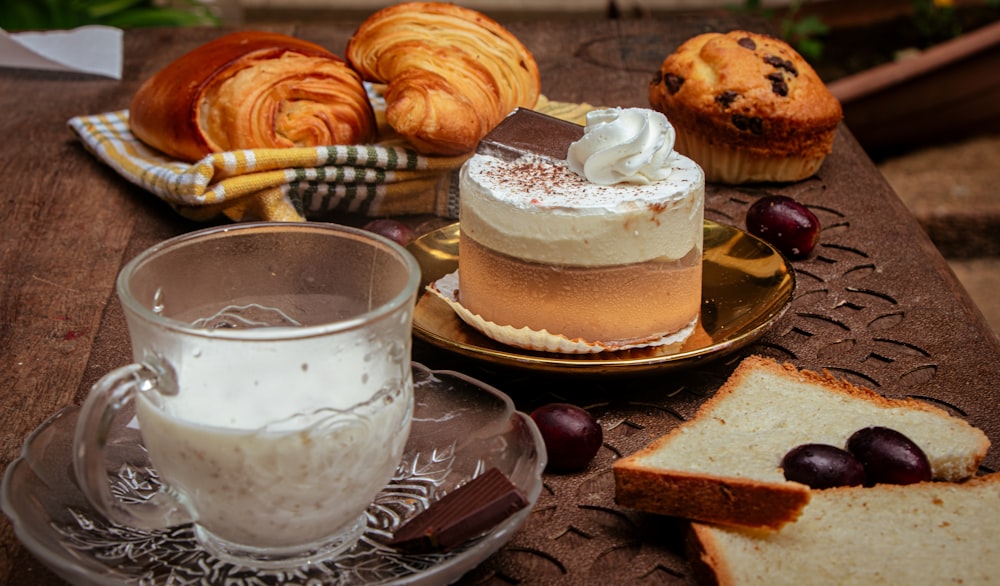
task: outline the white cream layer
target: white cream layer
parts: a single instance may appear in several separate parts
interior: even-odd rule
[[[659,259],[668,260],[683,258],[694,248],[701,249],[704,202],[704,174],[698,164],[676,153],[671,162],[672,170],[666,179],[646,185],[627,184],[601,185],[591,183],[562,164],[528,157],[509,162],[485,155],[475,155],[462,166],[460,178],[460,222],[463,233],[489,248],[516,258],[536,262],[581,266],[611,266]]]

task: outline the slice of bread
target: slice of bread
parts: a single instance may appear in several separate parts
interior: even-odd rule
[[[1000,582],[1000,472],[959,483],[927,482],[904,486],[886,485],[818,490],[797,521],[787,525],[778,532],[693,523],[689,557],[700,584],[778,586],[808,584],[868,585],[887,584],[984,584]]]
[[[806,371],[762,357],[752,356],[743,360],[726,382],[692,418],[639,452],[621,459],[614,464],[616,502],[622,506],[650,512],[708,522],[776,529],[797,518],[814,493],[804,484],[786,481],[779,463],[789,450],[804,443],[823,443],[844,447],[849,436],[860,428],[875,425],[893,428],[911,438],[927,454],[934,479],[956,481],[973,476],[991,444],[983,432],[941,409],[916,400],[894,400],[829,376]]]

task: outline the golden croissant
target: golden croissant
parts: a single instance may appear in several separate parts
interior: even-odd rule
[[[385,83],[386,123],[423,153],[453,155],[471,152],[480,139],[517,107],[533,108],[541,94],[539,70],[532,54],[516,37],[495,21],[476,11],[450,4],[434,2],[408,2],[380,9],[363,22],[348,42],[345,57],[366,81]]]
[[[230,34],[198,47],[166,66],[143,84],[133,98],[130,108],[130,129],[141,141],[169,155],[185,161],[196,161],[210,153],[245,149],[368,143],[373,140],[377,128],[372,107],[361,79],[342,59],[321,46],[281,34],[253,31]]]

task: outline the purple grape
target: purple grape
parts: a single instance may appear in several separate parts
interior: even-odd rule
[[[564,403],[550,403],[536,409],[530,414],[541,434],[548,454],[548,469],[559,471],[573,471],[586,467],[594,457],[603,443],[603,431],[599,424],[589,412],[575,405]]]
[[[908,484],[931,480],[932,472],[928,459],[919,446],[902,433],[886,427],[872,426],[857,431],[847,440],[847,449],[864,465],[868,486],[880,483],[891,484]]]
[[[794,260],[806,258],[814,249],[819,240],[821,228],[818,218],[805,206],[786,196],[765,196],[756,201],[749,209],[746,216],[746,224],[748,232],[771,244],[787,257]]]
[[[859,486],[865,483],[865,473],[863,465],[852,454],[838,447],[826,444],[808,443],[794,448],[785,455],[781,463],[786,479],[804,484],[815,489],[822,489],[840,486]]]
[[[363,229],[370,231],[388,238],[405,247],[415,239],[415,233],[413,229],[406,224],[399,221],[387,218],[373,220],[364,225]]]

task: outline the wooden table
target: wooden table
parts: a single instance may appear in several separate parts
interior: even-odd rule
[[[569,584],[691,581],[681,550],[682,526],[669,520],[619,509],[614,503],[611,464],[618,455],[633,452],[689,415],[721,383],[741,356],[754,351],[815,370],[822,369],[890,396],[917,396],[946,407],[984,429],[996,445],[1000,436],[1000,344],[930,241],[844,126],[819,176],[793,185],[744,188],[708,186],[707,218],[739,226],[749,204],[764,193],[788,194],[813,207],[826,227],[814,257],[794,263],[799,282],[791,308],[757,344],[723,359],[695,364],[689,370],[641,377],[557,377],[499,370],[417,345],[416,357],[432,368],[456,368],[508,390],[523,411],[554,399],[574,401],[591,409],[605,427],[606,445],[590,468],[578,474],[546,475],[546,487],[528,523],[508,546],[465,578],[468,582]],[[0,462],[5,468],[17,455],[26,435],[63,406],[80,401],[100,375],[131,360],[122,314],[114,294],[114,280],[122,264],[155,242],[203,226],[177,217],[164,203],[126,182],[84,150],[65,125],[69,117],[124,108],[140,83],[174,58],[222,33],[214,29],[128,31],[125,37],[124,80],[115,81],[84,76],[0,70],[0,182],[5,212],[0,219],[0,421]],[[664,20],[602,20],[509,23],[511,28],[534,52],[541,67],[544,93],[552,99],[605,105],[646,106],[646,88],[663,57],[686,38],[703,31],[763,25],[724,13]],[[52,584],[60,582],[17,541],[7,518],[0,521],[0,581],[5,584]],[[308,25],[276,29],[325,45],[341,55],[355,23],[333,26]],[[1000,450],[993,450],[984,463],[987,470],[999,469]]]

